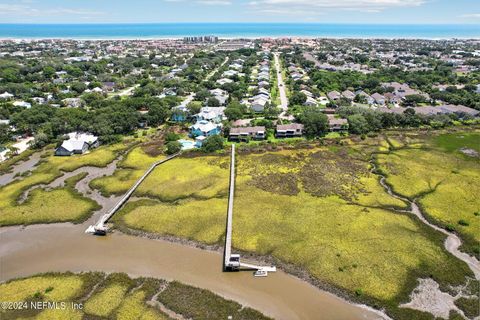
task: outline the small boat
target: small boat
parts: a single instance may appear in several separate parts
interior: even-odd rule
[[[254,276],[257,277],[266,277],[268,276],[268,272],[264,270],[259,269],[259,271],[258,269],[255,273],[254,271]]]
[[[94,230],[95,231],[94,234],[96,235],[105,236],[107,233],[108,229],[105,227],[95,227]]]

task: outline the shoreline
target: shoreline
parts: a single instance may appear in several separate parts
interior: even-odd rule
[[[274,264],[285,274],[309,286],[342,302],[372,313],[379,317],[378,319],[387,320],[394,320],[386,314],[384,309],[376,309],[370,306],[360,299],[356,299],[346,291],[311,276],[307,271],[269,256],[262,256],[252,253],[235,250],[239,253],[248,261],[266,264]],[[114,234],[167,243],[183,246],[222,255],[224,247],[218,244],[212,245],[205,244],[189,239],[166,235],[162,235],[133,229],[117,224],[112,229]],[[16,225],[0,227],[0,237],[3,232],[22,232],[30,228],[38,229],[45,228],[78,227],[82,228],[85,224],[75,224],[71,222],[61,222],[57,223],[51,223],[28,225]],[[22,276],[0,280],[0,283],[5,283],[13,280],[30,277],[35,275],[45,273],[40,271],[26,276]],[[88,270],[81,269],[77,270],[69,270],[69,272],[77,273],[86,272],[107,272],[102,270]],[[137,277],[146,276],[151,277],[151,275],[144,275],[136,273],[125,272],[130,276]],[[217,292],[207,289],[225,298],[228,298]],[[106,273],[112,273],[117,272],[112,270]],[[241,273],[249,271],[239,271]],[[50,271],[54,273],[59,271]]]
[[[376,314],[385,320],[392,320],[385,311],[384,309],[376,309],[368,305],[360,299],[354,299],[352,295],[347,291],[341,289],[336,286],[315,278],[302,268],[282,261],[270,256],[263,256],[251,252],[247,252],[236,249],[234,250],[249,262],[253,262],[259,264],[270,265],[274,265],[286,274],[299,280],[317,289],[353,306],[372,312]],[[169,242],[174,244],[178,244],[198,249],[223,254],[223,246],[218,244],[210,245],[193,240],[170,235],[164,235],[133,229],[122,225],[116,224],[112,229],[116,232],[127,235],[152,240]],[[242,273],[247,271],[238,271]]]
[[[315,40],[386,40],[394,41],[397,40],[412,40],[435,41],[450,41],[459,40],[480,41],[480,35],[476,37],[465,37],[459,36],[451,37],[433,37],[411,36],[393,36],[389,37],[381,36],[352,36],[300,35],[259,35],[257,36],[219,36],[219,41],[224,40],[254,40],[271,39],[275,40],[288,39]],[[166,35],[165,36],[159,35],[157,36],[121,36],[117,37],[93,36],[88,37],[84,36],[60,36],[56,37],[42,36],[36,37],[32,36],[28,37],[6,37],[0,36],[0,41],[50,41],[54,40],[69,41],[143,41],[168,40],[170,41],[181,40],[185,37],[200,37],[206,35],[180,35],[176,36]],[[219,43],[200,43],[205,45],[209,44],[214,45]],[[196,43],[185,43],[194,45]]]

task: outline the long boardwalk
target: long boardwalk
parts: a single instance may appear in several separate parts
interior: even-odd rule
[[[235,177],[235,146],[236,145],[232,144],[231,154],[230,173],[229,195],[228,202],[227,219],[226,232],[224,254],[224,269],[227,270],[231,269],[233,267],[240,267],[238,266],[233,266],[231,260],[231,249],[232,235],[233,203],[234,199]]]
[[[158,166],[178,156],[178,154],[176,154],[154,163],[142,176],[128,191],[110,211],[102,216],[96,224],[89,227],[86,231],[86,233],[95,233],[99,230],[105,230],[105,223],[124,205],[139,186],[154,169]]]
[[[259,266],[246,263],[240,261],[240,255],[236,254],[232,254],[232,245],[233,213],[233,209],[235,186],[235,146],[236,145],[232,144],[231,154],[230,173],[229,195],[228,202],[226,232],[224,254],[224,266],[223,264],[224,271],[237,271],[241,268],[248,270],[255,270],[264,272],[264,276],[266,276],[268,272],[275,272],[277,267],[271,266]]]

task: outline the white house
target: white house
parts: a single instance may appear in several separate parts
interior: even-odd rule
[[[232,83],[235,81],[232,80],[227,78],[223,78],[216,81],[216,82],[221,85]]]
[[[23,107],[28,109],[31,108],[31,104],[27,102],[23,101],[17,101],[13,102],[13,104],[14,106]]]
[[[268,103],[269,99],[263,96],[256,98],[251,104],[251,108],[256,112],[263,112],[265,108],[265,105]]]
[[[5,93],[0,94],[0,99],[7,100],[9,100],[13,98],[14,96],[14,95],[7,92],[3,92]]]
[[[215,123],[219,123],[225,119],[224,110],[225,112],[225,107],[202,107],[199,113],[195,115],[194,116],[197,122],[200,121],[204,120],[209,121]]]
[[[304,104],[306,106],[317,106],[318,104],[316,100],[314,98],[310,97],[307,96],[307,99]]]
[[[202,136],[206,137],[220,134],[221,132],[222,125],[220,124],[216,124],[206,120],[201,120],[194,124],[190,127],[190,135],[194,137],[198,137]]]
[[[77,108],[82,106],[83,105],[83,101],[79,98],[65,98],[67,99],[63,99],[62,102],[66,107],[70,107]]]
[[[229,96],[228,92],[225,91],[221,89],[217,88],[217,89],[210,90],[210,92],[213,96],[220,104],[221,105],[225,105],[226,101],[228,100]]]
[[[84,133],[72,132],[67,135],[68,139],[62,142],[62,145],[55,150],[55,155],[60,156],[70,156],[74,154],[83,154],[92,148],[98,147],[99,144],[98,137],[88,133]]]

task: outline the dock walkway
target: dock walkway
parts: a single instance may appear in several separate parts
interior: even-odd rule
[[[174,158],[180,154],[177,153],[155,163],[150,166],[150,167],[142,176],[128,191],[111,210],[102,216],[99,220],[95,225],[91,225],[85,232],[94,234],[99,230],[105,230],[105,224],[128,200],[135,191],[140,185],[156,167]]]
[[[230,174],[229,194],[228,203],[227,215],[226,234],[225,239],[224,258],[223,267],[224,271],[238,271],[242,269],[245,270],[253,270],[265,272],[265,276],[269,272],[276,272],[276,267],[272,266],[258,266],[240,261],[240,254],[232,254],[232,239],[234,198],[235,186],[235,146],[233,143],[231,151]]]

